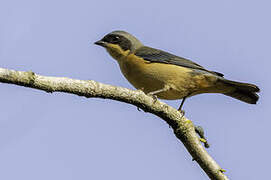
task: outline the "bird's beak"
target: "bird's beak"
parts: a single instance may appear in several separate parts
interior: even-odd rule
[[[95,44],[103,47],[107,47],[107,43],[101,40],[98,41],[93,44]]]

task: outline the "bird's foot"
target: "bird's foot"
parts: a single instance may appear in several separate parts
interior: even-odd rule
[[[156,95],[152,93],[147,93],[147,95],[153,98],[153,103],[155,103],[158,99]]]
[[[177,110],[181,113],[181,117],[182,119],[185,114],[185,111],[181,109],[179,109]]]

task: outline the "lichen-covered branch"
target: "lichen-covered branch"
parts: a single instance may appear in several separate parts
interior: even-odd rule
[[[165,120],[172,128],[176,136],[185,146],[194,160],[198,163],[211,179],[223,180],[228,179],[223,173],[220,167],[206,151],[204,147],[202,146],[196,133],[192,122],[183,116],[177,110],[166,104],[149,96],[145,95],[142,91],[137,91],[115,86],[99,83],[92,80],[79,80],[62,77],[50,77],[38,75],[30,71],[27,72],[17,71],[0,68],[0,82],[12,84],[43,90],[50,93],[57,92],[63,92],[91,98],[103,98],[110,99],[132,104]]]

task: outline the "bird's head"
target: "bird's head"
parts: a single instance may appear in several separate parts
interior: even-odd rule
[[[104,47],[109,52],[112,57],[118,60],[121,56],[124,56],[130,53],[132,53],[137,49],[143,46],[143,45],[137,38],[130,34],[124,31],[114,31],[106,35],[100,40],[94,43],[95,44]]]

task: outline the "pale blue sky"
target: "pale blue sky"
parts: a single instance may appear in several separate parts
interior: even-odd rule
[[[222,95],[210,94],[196,96],[187,100],[184,106],[187,116],[196,124],[203,126],[212,148],[207,150],[221,166],[227,170],[226,174],[233,179],[266,179],[269,175],[271,157],[270,132],[271,122],[268,114],[270,110],[270,58],[271,36],[270,11],[271,3],[267,0],[249,1],[245,0],[165,1],[150,0],[126,1],[122,0],[106,1],[102,0],[96,1],[79,0],[75,1],[59,0],[1,0],[0,5],[0,67],[34,72],[39,74],[53,76],[62,76],[87,80],[91,79],[101,82],[124,87],[133,88],[122,76],[116,62],[100,47],[92,44],[107,33],[114,30],[125,30],[135,35],[145,44],[157,48],[191,59],[209,69],[223,73],[227,78],[256,84],[261,88],[260,99],[257,105],[250,105]],[[168,125],[153,115],[137,111],[136,107],[115,101],[99,99],[89,99],[61,93],[48,94],[41,91],[0,83],[0,107],[1,111],[0,126],[0,179],[7,180],[79,180],[99,179],[135,180],[142,179],[151,180],[207,179],[207,177],[195,162],[191,162],[191,157],[183,146],[175,137]],[[176,108],[181,101],[165,101]]]

